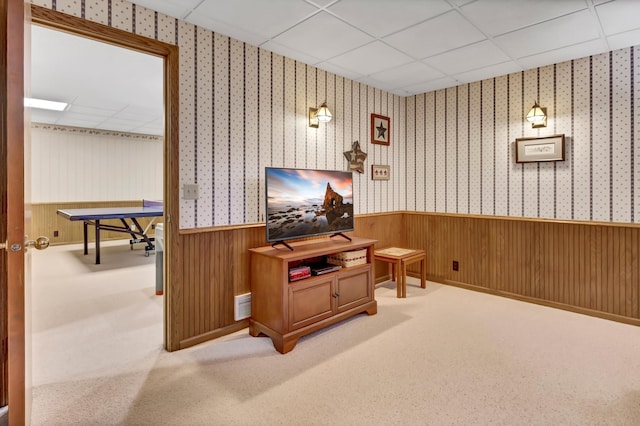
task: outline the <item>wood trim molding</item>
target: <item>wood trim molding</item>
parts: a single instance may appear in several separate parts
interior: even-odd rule
[[[576,225],[604,226],[632,228],[640,228],[640,223],[626,222],[607,222],[597,221],[577,220],[555,219],[507,216],[498,216],[452,213],[423,212],[413,211],[402,211],[401,213],[408,215],[427,216],[467,218],[489,220],[502,220],[522,222],[541,223],[571,224]]]
[[[619,322],[636,326],[640,326],[640,319],[632,318],[625,316],[608,313],[592,309],[577,307],[572,305],[550,301],[543,300],[538,298],[530,297],[512,293],[469,284],[451,280],[441,280],[437,277],[427,275],[427,280],[466,289],[504,297],[529,303],[532,303],[553,308],[591,316],[608,320]],[[407,275],[420,279],[419,274],[412,273]]]

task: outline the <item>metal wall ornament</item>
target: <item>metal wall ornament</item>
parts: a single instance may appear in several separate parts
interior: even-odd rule
[[[360,173],[364,173],[364,162],[367,157],[367,154],[361,150],[360,145],[358,141],[354,141],[352,145],[352,149],[349,151],[345,151],[344,154],[345,157],[349,163],[349,170],[356,171]]]

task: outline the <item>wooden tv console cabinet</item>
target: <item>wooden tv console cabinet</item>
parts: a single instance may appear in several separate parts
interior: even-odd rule
[[[250,250],[251,312],[249,331],[250,335],[256,337],[261,333],[270,337],[276,349],[283,354],[292,350],[300,337],[308,334],[357,314],[365,312],[370,315],[377,314],[377,303],[374,297],[374,284],[373,251],[376,240],[353,237],[351,242],[339,235],[332,238],[309,240],[289,244],[294,250],[290,250],[284,246],[255,248]],[[289,268],[335,253],[366,248],[366,263],[341,269],[337,271],[289,282]]]

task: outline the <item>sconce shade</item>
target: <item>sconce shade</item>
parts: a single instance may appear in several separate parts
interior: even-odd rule
[[[328,108],[326,104],[326,102],[324,102],[317,111],[316,116],[319,122],[327,122],[331,121],[332,117],[332,115]]]
[[[541,108],[536,100],[534,105],[525,118],[532,124],[532,128],[546,127],[547,123],[546,122],[547,117],[546,112],[546,108]]]

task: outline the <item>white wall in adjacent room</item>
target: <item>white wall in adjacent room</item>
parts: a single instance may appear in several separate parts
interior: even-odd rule
[[[31,134],[31,203],[98,201],[109,201],[153,199],[161,200],[163,196],[163,137],[156,136],[41,124],[33,123]]]

